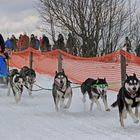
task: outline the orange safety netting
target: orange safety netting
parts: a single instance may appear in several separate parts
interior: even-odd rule
[[[38,73],[47,74],[54,76],[55,72],[58,68],[58,54],[61,53],[62,59],[62,67],[64,70],[69,79],[77,83],[81,83],[88,78],[92,78],[95,79],[99,77],[100,78],[106,78],[106,79],[109,84],[109,88],[112,89],[117,89],[120,87],[121,83],[121,71],[120,58],[120,54],[122,54],[127,60],[127,74],[131,74],[135,72],[140,78],[139,68],[140,70],[140,58],[137,57],[131,54],[124,51],[119,51],[119,50],[107,55],[98,57],[90,58],[85,58],[74,56],[60,50],[55,50],[48,52],[42,52],[35,50],[31,48],[28,48],[27,50],[20,52],[12,52],[10,62],[9,60],[10,67],[15,67],[20,68],[26,65],[29,65],[29,56],[31,51],[33,55],[33,69],[37,71]]]

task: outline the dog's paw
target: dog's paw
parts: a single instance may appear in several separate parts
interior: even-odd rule
[[[127,113],[125,113],[123,118],[126,119],[127,117]]]
[[[70,108],[70,106],[66,106],[68,105],[64,106],[64,109],[66,109]]]
[[[106,111],[111,111],[110,108],[107,108]]]
[[[135,122],[134,120],[134,123],[138,123],[139,121],[140,120],[136,120]]]
[[[82,98],[83,103],[87,102],[86,101],[86,98]]]
[[[8,91],[7,96],[10,96],[10,93]]]
[[[58,111],[59,110],[58,106],[55,106],[55,110]]]

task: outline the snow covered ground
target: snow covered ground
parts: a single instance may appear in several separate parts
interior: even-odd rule
[[[0,88],[0,139],[3,140],[123,140],[121,139],[128,140],[140,140],[140,123],[134,124],[129,116],[125,121],[125,128],[121,128],[119,123],[118,112],[117,108],[113,109],[109,112],[104,111],[104,107],[102,103],[102,111],[98,110],[95,105],[92,112],[89,112],[89,102],[88,97],[85,107],[82,101],[82,95],[79,88],[74,88],[72,93],[74,93],[71,106],[69,110],[56,112],[54,106],[53,100],[52,98],[51,91],[44,91],[46,90],[38,91],[34,91],[32,97],[28,96],[26,89],[25,90],[20,103],[16,105],[13,95],[7,96],[7,89]],[[52,88],[53,78],[46,75],[39,75],[38,73],[36,84],[40,85],[46,88]],[[115,101],[117,93],[112,91],[108,91],[108,102],[110,106],[113,101]],[[34,89],[38,89],[36,86]]]

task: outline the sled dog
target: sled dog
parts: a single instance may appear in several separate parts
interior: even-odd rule
[[[110,106],[114,107],[118,106],[120,122],[120,124],[123,128],[124,126],[124,117],[125,119],[128,112],[129,114],[133,120],[134,123],[138,123],[139,122],[138,117],[138,106],[140,103],[140,86],[138,78],[137,79],[135,72],[134,74],[129,76],[127,75],[126,74],[126,79],[123,86],[121,87],[117,96],[117,100]],[[132,107],[136,108],[135,109],[135,113],[133,113]]]
[[[65,74],[64,70],[60,71],[62,72],[57,72],[57,70],[54,78],[53,88],[52,93],[55,105],[55,109],[57,110],[67,108],[69,108],[71,104],[72,96],[72,91],[71,84],[66,75]]]
[[[9,71],[8,82],[8,97],[10,94],[10,90],[12,89],[13,94],[15,98],[16,103],[18,103],[20,101],[21,97],[23,91],[24,81],[22,77],[19,73],[17,69],[12,69]]]
[[[105,108],[106,111],[110,111],[109,107],[108,109],[107,96],[107,90],[108,84],[105,78],[101,79],[102,78],[98,78],[97,80],[90,78],[86,79],[81,85],[81,91],[83,95],[83,101],[85,104],[86,98],[86,94],[88,94],[89,98],[91,101],[90,107],[90,111],[92,110],[94,102],[95,103],[96,103],[98,108],[101,110],[101,106],[99,100],[100,96],[103,101]]]
[[[35,83],[36,75],[35,71],[32,69],[26,66],[25,66],[21,68],[20,73],[20,74],[23,78],[25,83],[25,87],[26,87],[30,96],[32,93],[33,84]]]

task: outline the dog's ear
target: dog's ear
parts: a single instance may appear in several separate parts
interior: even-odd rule
[[[64,69],[62,69],[62,73],[64,73],[65,75]]]
[[[106,81],[106,78],[104,76],[104,81]]]
[[[133,73],[133,76],[136,77],[136,75],[137,74]]]
[[[14,80],[15,83],[19,81],[19,77],[16,77]]]
[[[97,78],[96,83],[98,83],[99,82],[99,78]]]
[[[55,71],[55,74],[57,74],[57,71]]]
[[[65,75],[64,69],[62,69],[62,73]]]
[[[126,78],[127,80],[128,76],[126,73]]]

